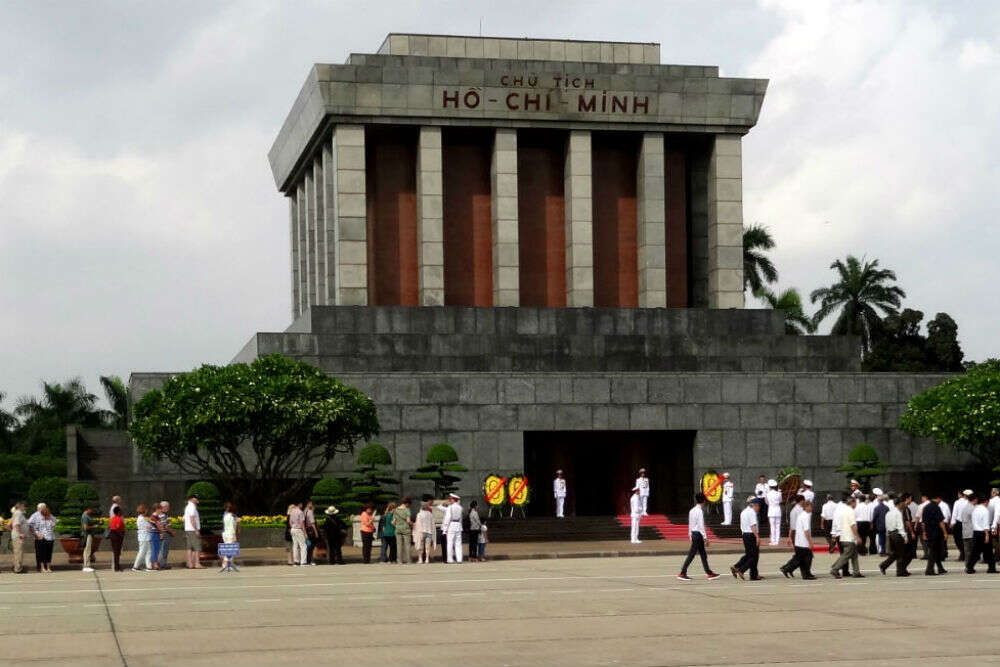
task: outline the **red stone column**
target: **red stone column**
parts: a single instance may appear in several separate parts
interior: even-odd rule
[[[491,170],[493,130],[473,130],[446,128],[442,134],[442,152],[444,191],[444,259],[445,305],[492,306]]]
[[[593,148],[594,288],[594,305],[598,307],[638,307],[637,246],[637,198],[636,188],[638,147],[637,138],[633,133],[619,132],[594,132],[593,137]]]

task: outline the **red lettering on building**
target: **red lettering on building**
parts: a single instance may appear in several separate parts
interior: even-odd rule
[[[449,96],[448,91],[443,91],[443,108],[448,108],[448,104],[452,103],[457,110],[458,106],[459,100],[459,95],[458,91],[455,91],[453,96]]]
[[[519,94],[515,92],[511,92],[506,97],[506,105],[509,110],[519,110],[520,108],[516,103]]]
[[[648,114],[648,96],[645,96],[640,99],[639,97],[633,97],[633,106],[632,113],[638,113],[638,108],[642,108],[644,114]]]
[[[582,112],[591,111],[591,112],[596,111],[596,104],[597,100],[596,95],[590,95],[589,98],[581,93],[578,97],[578,111]]]

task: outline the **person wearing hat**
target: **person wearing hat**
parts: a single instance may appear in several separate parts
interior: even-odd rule
[[[833,528],[833,523],[836,513],[838,505],[834,499],[832,494],[827,494],[825,503],[821,509],[821,527],[827,534],[828,549],[829,553],[833,553],[835,548],[835,540],[832,532]]]
[[[815,495],[813,489],[813,485],[811,480],[805,479],[797,493],[797,495],[802,495],[805,500],[810,503],[813,503]]]
[[[460,495],[450,492],[449,497],[450,502],[444,509],[442,528],[446,541],[446,563],[462,563],[463,558],[462,547],[462,529],[463,509],[460,503]]]
[[[767,514],[769,525],[769,544],[776,547],[780,542],[782,511],[781,505],[782,501],[782,494],[778,487],[776,480],[772,479],[767,481],[769,489],[765,496],[768,509]]]
[[[967,547],[972,540],[971,519],[971,506],[968,499],[972,494],[971,488],[958,493],[952,509],[951,528],[954,542],[959,552],[957,560],[965,562],[968,554]],[[968,529],[965,524],[969,524]]]
[[[724,480],[722,492],[722,500],[724,516],[724,520],[721,525],[731,525],[732,521],[732,508],[734,493],[734,485],[731,480],[730,473],[724,471],[723,476]]]
[[[760,537],[756,506],[757,496],[751,495],[746,498],[746,506],[740,515],[740,525],[744,548],[744,554],[737,563],[730,568],[734,578],[744,579],[744,573],[749,571],[751,580],[761,580],[758,570]]]
[[[344,535],[342,526],[338,517],[339,509],[330,504],[324,511],[326,518],[323,528],[327,545],[328,561],[330,565],[338,564],[343,565],[342,545]]]
[[[849,493],[856,498],[859,498],[862,494],[860,484],[857,480],[853,479],[850,482],[850,486]]]
[[[637,544],[642,543],[639,539],[639,532],[642,513],[642,503],[640,495],[641,491],[639,486],[635,485],[632,490],[632,494],[630,498],[630,514],[631,522],[630,543]]]
[[[695,506],[689,511],[688,524],[688,532],[691,545],[681,570],[677,576],[678,580],[687,581],[691,580],[686,571],[696,555],[700,556],[702,565],[708,580],[717,579],[720,575],[711,570],[708,563],[706,549],[708,542],[704,521],[703,507],[706,501],[704,493],[697,493],[695,497]]]
[[[564,518],[564,508],[567,491],[567,485],[561,469],[556,471],[556,476],[553,482],[553,490],[556,507],[556,518]]]
[[[638,476],[635,482],[635,486],[639,488],[639,493],[642,509],[642,516],[648,516],[648,505],[650,489],[650,481],[647,475],[645,468],[640,468],[638,472]]]

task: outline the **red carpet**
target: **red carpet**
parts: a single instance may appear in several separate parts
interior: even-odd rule
[[[640,527],[654,527],[664,540],[688,541],[688,528],[686,524],[673,524],[667,516],[660,514],[654,514],[640,518]],[[706,526],[707,537],[710,542],[721,540],[727,542],[733,542],[733,538],[717,538],[711,528]],[[631,518],[627,515],[618,515],[617,519],[620,525],[626,528],[631,528]]]

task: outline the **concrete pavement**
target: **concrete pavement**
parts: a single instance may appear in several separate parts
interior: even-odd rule
[[[307,568],[247,567],[239,574],[178,570],[157,573],[61,572],[45,576],[0,574],[0,664],[223,665],[346,664],[357,665],[589,665],[792,664],[939,665],[1000,664],[1000,636],[994,630],[1000,607],[1000,575],[962,575],[956,566],[944,577],[900,579],[878,575],[873,557],[863,560],[868,578],[835,581],[826,574],[833,557],[818,554],[815,569],[822,578],[814,582],[788,581],[775,573],[786,554],[765,554],[761,560],[766,582],[739,582],[728,576],[709,583],[694,564],[691,583],[675,580],[681,557],[510,561],[456,565],[355,565]],[[734,556],[711,554],[712,566],[725,573]]]

